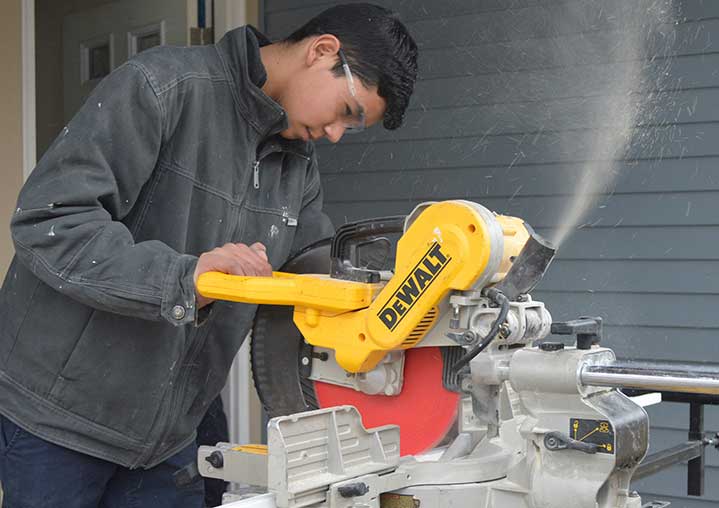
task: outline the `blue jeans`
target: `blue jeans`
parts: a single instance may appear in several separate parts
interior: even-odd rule
[[[0,414],[0,481],[4,493],[3,508],[35,508],[40,506],[48,508],[203,508],[204,491],[202,478],[193,474],[192,464],[196,461],[198,446],[194,443],[162,463],[150,469],[130,469],[47,442],[26,431]]]

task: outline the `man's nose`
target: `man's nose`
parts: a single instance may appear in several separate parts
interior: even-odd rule
[[[334,123],[328,125],[324,127],[325,136],[329,141],[333,143],[337,143],[342,137],[345,131],[345,127],[338,123]]]

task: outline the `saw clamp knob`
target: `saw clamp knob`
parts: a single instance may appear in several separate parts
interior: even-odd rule
[[[586,350],[591,349],[592,345],[597,345],[601,342],[602,336],[602,317],[580,317],[579,319],[563,322],[554,322],[551,326],[551,333],[557,335],[576,335],[576,345],[577,349]]]
[[[216,469],[220,469],[224,467],[224,459],[223,455],[220,451],[216,450],[209,454],[205,459],[210,465]]]

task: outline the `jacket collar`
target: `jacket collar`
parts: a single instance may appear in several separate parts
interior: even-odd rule
[[[287,114],[281,106],[263,92],[261,88],[267,80],[267,74],[260,56],[260,48],[271,43],[268,38],[252,26],[248,25],[227,32],[216,46],[227,72],[234,83],[233,94],[236,102],[243,115],[258,132],[263,142],[272,138],[272,144],[277,144],[280,150],[295,152],[308,157],[312,150],[311,144],[300,140],[287,140],[276,134],[288,128]]]

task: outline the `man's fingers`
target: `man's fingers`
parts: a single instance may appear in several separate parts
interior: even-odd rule
[[[234,256],[223,253],[213,259],[208,271],[217,271],[233,275],[250,275],[250,274],[240,259]]]
[[[246,266],[248,270],[252,272],[251,275],[256,276],[261,276],[265,274],[265,268],[266,262],[257,252],[246,245],[240,243],[237,247],[238,256]]]
[[[249,276],[271,276],[272,269],[268,262],[263,245],[258,243],[250,247],[244,244],[229,244],[225,246],[225,250],[233,256],[241,260],[246,273],[245,274]]]
[[[266,252],[266,247],[261,243],[258,242],[253,244],[249,247],[249,251],[253,254],[253,259],[257,261],[254,266],[258,269],[257,274],[259,276],[272,276],[272,268],[269,264],[268,259]]]
[[[196,270],[196,276],[207,271],[217,271],[233,275],[256,276],[272,276],[272,268],[268,261],[263,244],[257,243],[250,246],[243,244],[228,243],[200,256]]]
[[[251,245],[250,248],[252,250],[262,259],[266,262],[269,262],[268,257],[266,251],[266,247],[261,243],[258,242]]]

